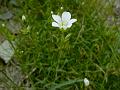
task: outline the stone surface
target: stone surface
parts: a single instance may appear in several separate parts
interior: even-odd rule
[[[20,23],[13,20],[9,20],[9,21],[6,26],[10,32],[14,33],[12,34],[17,34],[22,27]]]
[[[115,0],[114,9],[114,13],[118,16],[120,16],[120,0]]]
[[[13,16],[13,14],[9,11],[6,12],[2,14],[0,14],[0,19],[3,20],[11,19]]]
[[[0,58],[2,58],[6,64],[7,63],[8,63],[10,59],[11,59],[14,54],[14,50],[12,46],[8,40],[5,40],[0,46]],[[13,41],[12,43],[14,43]]]
[[[115,4],[114,4],[116,8],[120,8],[120,0],[115,0]]]
[[[10,0],[10,2],[9,3],[13,5],[18,6],[18,4],[16,0]]]
[[[5,66],[4,67],[1,71],[0,74],[0,90],[18,90],[18,87],[23,80],[24,76],[22,73],[22,72],[19,66],[10,64]]]

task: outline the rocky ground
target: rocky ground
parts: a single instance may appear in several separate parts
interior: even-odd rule
[[[10,87],[12,87],[17,88],[15,87],[21,85],[24,80],[26,76],[23,75],[19,66],[19,64],[15,58],[14,58],[14,51],[11,46],[11,45],[8,41],[7,36],[6,38],[4,34],[0,32],[0,90],[10,90],[9,86]],[[18,31],[22,28],[22,26],[20,22],[20,21],[22,21],[17,19],[22,17],[20,16],[19,18],[18,14],[22,12],[19,8],[20,8],[20,4],[22,3],[22,0],[19,2],[18,2],[15,0],[0,0],[0,26],[1,28],[5,28],[7,30],[12,34],[10,35],[17,35]],[[11,54],[9,53],[13,53],[13,54]],[[27,81],[26,84],[28,83]],[[27,90],[27,87],[26,88]]]

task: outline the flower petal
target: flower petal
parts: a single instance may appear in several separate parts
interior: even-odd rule
[[[72,19],[67,23],[67,27],[69,28],[73,25],[71,24],[77,21],[77,19],[76,19]]]
[[[52,15],[52,18],[58,23],[62,22],[61,21],[61,17],[57,15]]]
[[[72,23],[68,23],[67,26],[69,29],[72,25]]]
[[[55,27],[61,27],[57,24],[59,23],[53,22],[52,21],[52,26]]]
[[[70,20],[71,18],[71,14],[70,13],[65,11],[65,12],[62,13],[62,21],[66,21],[65,22]]]
[[[67,23],[73,23],[77,21],[77,19],[72,19]]]

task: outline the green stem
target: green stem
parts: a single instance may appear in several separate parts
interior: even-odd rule
[[[49,90],[55,90],[64,86],[76,83],[77,82],[83,82],[83,80],[81,79],[77,80],[72,80],[66,81],[57,85],[50,88]]]

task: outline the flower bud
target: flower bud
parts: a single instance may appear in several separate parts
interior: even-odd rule
[[[25,15],[22,15],[22,19],[23,21],[27,19],[26,18]]]
[[[84,82],[85,86],[89,86],[89,80],[86,78],[84,78]]]

